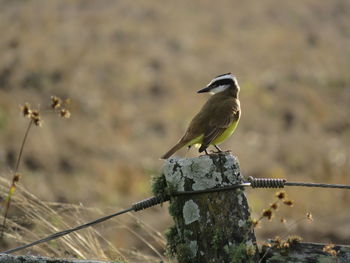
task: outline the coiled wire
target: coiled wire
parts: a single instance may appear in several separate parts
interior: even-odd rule
[[[266,178],[254,178],[251,176],[249,177],[248,178],[248,183],[249,181],[251,187],[254,188],[282,188],[285,186],[286,180],[284,179]]]

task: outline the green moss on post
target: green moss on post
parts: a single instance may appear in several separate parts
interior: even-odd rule
[[[208,189],[226,186],[244,182],[241,176],[237,158],[228,153],[201,156],[197,158],[179,159],[174,158],[166,161],[163,170],[167,186],[166,192],[171,196],[169,211],[176,224],[167,232],[168,250],[169,254],[175,256],[179,263],[190,262],[256,262],[258,256],[256,242],[251,222],[248,204],[243,189],[192,195],[175,196],[170,193],[174,191],[187,191]]]
[[[165,197],[169,194],[168,191],[166,180],[164,175],[163,174],[161,175],[152,177],[152,183],[151,185],[153,194],[158,197],[162,197],[165,199],[166,199]]]

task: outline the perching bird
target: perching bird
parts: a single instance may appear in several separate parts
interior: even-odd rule
[[[195,144],[200,144],[199,152],[204,152],[208,155],[207,149],[209,145],[214,145],[217,150],[221,152],[220,148],[216,146],[232,135],[237,125],[241,115],[240,102],[238,96],[240,89],[236,78],[230,72],[216,77],[204,88],[198,91],[198,93],[210,92],[214,94],[204,105],[200,111],[192,120],[187,130],[184,135],[177,144],[161,157],[163,159],[167,159],[182,147],[190,147]]]

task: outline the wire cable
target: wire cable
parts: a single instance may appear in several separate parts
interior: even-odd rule
[[[350,185],[334,184],[316,183],[310,183],[292,182],[287,182],[286,181],[285,186],[295,186],[310,187],[325,188],[342,189],[350,189]]]
[[[254,188],[282,188],[285,186],[291,186],[312,187],[325,188],[344,189],[350,189],[350,185],[336,184],[319,183],[299,182],[288,182],[284,179],[266,178],[260,178],[248,177],[248,183],[249,181],[251,187]]]
[[[174,193],[173,196],[184,195],[202,194],[206,193],[217,192],[231,190],[239,188],[248,187],[252,187],[253,189],[258,188],[283,188],[286,186],[290,186],[313,187],[323,188],[346,189],[350,189],[350,185],[334,184],[319,183],[297,182],[288,182],[284,179],[270,178],[260,178],[248,177],[247,182],[242,183],[218,188],[214,188],[201,190],[185,191],[179,191]]]
[[[187,195],[196,194],[200,194],[216,192],[232,190],[239,188],[251,186],[251,182],[248,182],[244,183],[238,184],[226,186],[218,188],[214,188],[201,190],[185,191],[177,191],[173,193],[174,196]]]

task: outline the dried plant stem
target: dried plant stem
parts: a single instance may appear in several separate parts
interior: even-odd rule
[[[27,140],[30,129],[33,123],[33,122],[32,118],[29,122],[22,141],[19,154],[17,160],[14,173],[13,174],[11,185],[9,189],[7,197],[5,200],[6,203],[5,207],[4,216],[2,224],[1,233],[0,237],[3,238],[7,218],[11,202],[11,198],[16,188],[16,183],[18,182],[19,178],[17,174],[22,157],[23,152],[25,144]]]
[[[25,143],[27,140],[28,135],[31,127],[32,127],[33,121],[32,119],[31,119],[28,125],[24,136],[22,142],[20,150],[17,161],[15,170],[14,174],[16,174],[18,170],[19,166],[21,160],[24,147]]]

